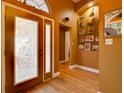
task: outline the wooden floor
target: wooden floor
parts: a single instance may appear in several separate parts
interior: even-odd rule
[[[91,73],[89,73],[89,72],[78,69],[68,69],[68,66],[66,64],[62,64],[60,66],[60,70],[61,74],[60,76],[45,83],[40,85],[38,85],[32,88],[25,92],[26,93],[97,93],[97,92],[99,88],[98,75]]]

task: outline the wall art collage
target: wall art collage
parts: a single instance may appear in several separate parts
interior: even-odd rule
[[[82,21],[84,19],[82,18],[81,17],[78,23],[78,50],[89,51],[98,51],[99,49],[99,38],[98,23],[98,19],[96,18],[92,18],[92,20],[85,25],[84,25]]]

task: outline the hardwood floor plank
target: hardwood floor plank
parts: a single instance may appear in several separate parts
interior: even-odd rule
[[[99,80],[98,82],[99,76],[96,74],[92,73],[78,69],[69,69],[67,64],[61,64],[60,67],[60,72],[61,72],[60,76],[56,78],[46,82],[44,84],[40,84],[34,87],[29,89],[28,91],[24,92],[25,93],[97,93],[97,92],[99,89]]]

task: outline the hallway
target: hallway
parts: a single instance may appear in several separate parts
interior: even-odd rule
[[[97,92],[99,88],[98,75],[85,71],[78,69],[69,69],[67,65],[68,64],[61,64],[60,67],[60,74],[61,72],[60,76],[47,82],[43,84],[41,84],[29,89],[28,91],[24,92],[25,93],[97,93]]]

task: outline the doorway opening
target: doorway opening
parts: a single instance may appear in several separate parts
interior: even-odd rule
[[[68,64],[70,60],[70,32],[71,28],[62,24],[59,24],[59,62],[60,64],[64,64],[68,65]]]

